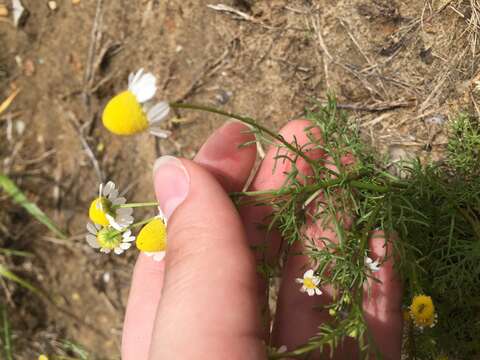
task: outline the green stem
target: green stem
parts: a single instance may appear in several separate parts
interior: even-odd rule
[[[157,218],[156,216],[133,224],[128,227],[128,228],[121,230],[116,230],[113,232],[111,234],[112,237],[119,235],[128,230],[136,228],[148,223],[153,220]]]
[[[238,115],[220,110],[212,107],[194,104],[178,103],[170,103],[170,108],[199,110],[208,112],[213,113],[238,120],[259,130],[267,134],[274,139],[278,140],[281,143],[288,149],[302,158],[309,164],[313,167],[316,162],[309,158],[300,150],[291,144],[287,142],[284,138],[259,124],[252,118]]]
[[[363,181],[357,179],[363,176],[365,174],[352,173],[343,178],[340,178],[320,181],[314,184],[306,185],[302,187],[302,192],[313,193],[319,189],[323,189],[342,184],[342,183],[349,182],[354,187],[358,189],[374,191],[381,193],[387,193],[391,187],[378,185]],[[289,187],[278,190],[266,190],[258,191],[236,192],[229,193],[232,197],[248,196],[257,196],[268,195],[281,196],[290,194],[298,190],[298,187]]]
[[[156,216],[151,218],[150,218],[133,224],[129,226],[129,230],[130,229],[136,228],[148,223],[153,220],[157,218]]]
[[[130,203],[116,206],[118,207],[116,208],[129,208],[146,207],[155,206],[159,206],[159,203],[157,202],[144,202],[142,203]]]

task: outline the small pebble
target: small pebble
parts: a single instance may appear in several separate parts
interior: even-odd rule
[[[10,14],[9,13],[8,9],[6,5],[1,5],[0,3],[0,17],[6,17]]]
[[[109,272],[105,272],[102,276],[102,278],[104,282],[105,283],[109,283],[111,276],[110,278],[110,274]]]
[[[56,1],[48,1],[48,8],[49,6],[50,10],[54,11],[57,10],[57,6],[58,8]]]

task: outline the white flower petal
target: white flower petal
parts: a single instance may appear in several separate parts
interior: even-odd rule
[[[319,288],[315,288],[315,291],[316,295],[321,295],[322,293],[322,292]]]
[[[167,219],[160,207],[158,207],[158,215],[156,217],[162,220],[165,225],[167,225]]]
[[[309,296],[313,296],[315,294],[315,290],[310,288],[308,290],[307,288],[307,293]]]
[[[307,270],[304,274],[304,278],[309,278],[313,277],[314,273],[315,272],[311,269],[309,270]]]
[[[166,252],[164,251],[160,252],[158,252],[153,254],[153,260],[158,262],[164,259],[164,258],[166,254]]]
[[[100,251],[106,254],[109,254],[111,251],[111,249],[103,248],[101,248]]]
[[[116,221],[111,215],[107,214],[106,215],[107,219],[110,225],[111,226],[116,230],[120,231],[123,230],[124,226],[123,226]]]
[[[135,236],[131,236],[127,238],[124,238],[123,241],[125,242],[131,242],[135,241]]]
[[[92,223],[88,222],[86,226],[88,232],[92,234],[92,235],[96,235],[98,231],[96,227]]]
[[[118,197],[114,199],[111,199],[112,204],[115,205],[121,205],[125,204],[126,200],[126,198],[124,197]],[[125,208],[121,208],[120,210],[124,209]]]
[[[303,284],[303,278],[296,278],[295,281],[296,283]]]
[[[96,236],[89,234],[87,235],[86,236],[86,240],[90,247],[97,249],[101,247],[100,246],[97,241]]]
[[[128,215],[124,216],[118,216],[116,217],[116,221],[119,223],[129,224],[133,222],[134,218],[132,216]]]
[[[117,246],[114,250],[114,253],[118,255],[122,254],[124,251],[122,248],[118,247]]]
[[[149,129],[149,133],[152,135],[161,139],[167,139],[171,134],[171,132],[166,130],[161,129],[156,127],[150,127]]]
[[[123,242],[119,245],[121,249],[126,250],[130,248],[132,244],[129,242]]]
[[[156,81],[156,77],[151,73],[143,73],[142,69],[142,73],[138,72],[132,80],[131,84],[130,84],[128,89],[134,94],[140,104],[151,100],[154,96],[157,90]]]
[[[170,111],[170,107],[168,103],[168,102],[163,101],[156,104],[148,111],[147,116],[150,125],[155,125],[159,123],[167,118]]]
[[[108,197],[106,196],[110,195],[111,191],[115,189],[115,185],[112,181],[108,181],[104,187],[103,190],[103,196]]]
[[[129,80],[128,87],[130,90],[131,85],[136,82],[137,82],[139,78],[143,75],[144,71],[143,67],[136,72],[137,73],[131,73],[129,76]]]
[[[315,285],[318,285],[320,282],[320,278],[316,276],[312,279],[312,280]]]
[[[119,193],[117,189],[113,188],[108,196],[108,198],[111,202],[113,201],[117,198]]]

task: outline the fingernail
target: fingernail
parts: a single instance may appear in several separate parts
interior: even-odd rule
[[[157,159],[153,167],[154,185],[157,199],[161,210],[168,219],[179,205],[185,200],[189,192],[190,180],[189,175],[187,171],[180,160],[172,156],[164,156]]]

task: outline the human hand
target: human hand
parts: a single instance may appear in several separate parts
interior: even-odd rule
[[[228,196],[228,192],[241,191],[248,178],[256,158],[256,146],[237,147],[254,139],[245,126],[231,121],[215,132],[202,147],[194,161],[164,157],[157,161],[154,173],[155,192],[161,207],[168,219],[168,249],[166,259],[159,263],[141,254],[135,267],[125,321],[122,345],[123,360],[171,359],[266,359],[265,332],[262,326],[260,310],[267,302],[262,280],[255,270],[255,261],[251,246],[261,244],[266,236],[259,226],[271,210],[267,207],[245,207],[237,211]],[[318,306],[327,304],[331,298],[331,289],[325,286],[323,295],[310,297],[300,292],[295,279],[301,276],[308,265],[306,257],[292,254],[285,265],[272,337],[273,346],[285,345],[290,350],[305,342],[316,333],[319,325],[328,319],[328,312],[318,310]],[[381,281],[369,283],[371,296],[364,299],[364,315],[378,348],[387,359],[400,359],[402,326],[401,305],[401,285],[393,270],[392,258],[388,258],[373,276]],[[276,149],[271,148],[259,168],[251,187],[252,191],[281,188],[291,164],[278,162],[274,170]],[[288,141],[295,139],[300,144],[308,142],[304,130],[311,124],[303,119],[287,124],[280,133]],[[334,359],[352,359],[356,357],[354,341],[343,344],[335,353]],[[378,258],[385,257],[384,239],[371,238],[371,253]],[[333,237],[331,233],[311,223],[305,231],[318,236]],[[275,245],[281,241],[278,236],[270,236],[271,256],[275,256]],[[301,172],[309,173],[309,167],[303,160],[296,164]],[[315,160],[323,155],[317,151],[311,151],[308,156]]]

